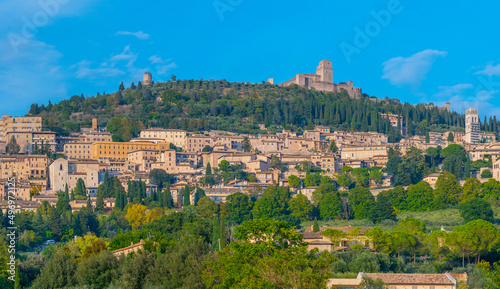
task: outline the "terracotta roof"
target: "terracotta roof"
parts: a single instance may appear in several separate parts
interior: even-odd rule
[[[315,232],[311,233],[309,232],[303,233],[304,236],[303,239],[321,239],[323,238],[319,232]]]
[[[389,285],[397,285],[399,284],[404,285],[408,284],[409,285],[455,285],[456,280],[448,274],[415,274],[393,273],[360,273],[373,280],[380,279],[385,283]]]
[[[308,245],[324,245],[333,246],[334,244],[334,243],[322,241],[315,241],[311,242],[308,242]]]
[[[142,247],[144,245],[144,241],[141,239],[139,243],[135,244],[132,242],[131,241],[131,245],[123,248],[118,249],[112,252],[113,253],[119,253],[126,250],[132,249],[138,247]]]

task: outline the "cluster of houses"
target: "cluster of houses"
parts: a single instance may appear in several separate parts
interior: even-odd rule
[[[462,144],[473,160],[490,158],[494,161],[493,177],[500,180],[500,163],[495,162],[500,155],[500,143],[496,142],[494,134],[478,133],[476,138],[481,139],[481,143],[468,143],[466,134],[455,132],[429,133],[429,138],[418,136],[404,138],[398,143],[388,143],[387,135],[374,132],[358,132],[332,131],[328,126],[317,126],[300,134],[286,130],[273,134],[245,135],[224,131],[212,131],[201,133],[190,133],[184,130],[151,128],[141,131],[139,136],[127,142],[114,142],[110,133],[98,127],[97,120],[93,119],[91,128],[83,128],[79,133],[65,136],[43,130],[41,117],[12,117],[4,114],[0,120],[0,150],[5,153],[0,156],[0,198],[5,199],[8,178],[16,177],[17,209],[34,210],[42,200],[55,204],[57,200],[56,193],[65,189],[74,190],[79,179],[83,180],[88,194],[94,202],[97,188],[104,179],[105,172],[112,177],[116,176],[127,190],[128,181],[141,180],[147,182],[147,193],[157,189],[149,180],[149,172],[154,169],[161,169],[174,176],[177,182],[170,188],[175,200],[179,198],[179,190],[187,185],[200,185],[200,179],[204,177],[207,165],[215,168],[224,160],[254,176],[251,181],[234,179],[228,183],[204,187],[206,195],[217,202],[225,201],[226,197],[233,193],[265,188],[275,184],[287,186],[289,175],[295,175],[304,179],[305,173],[301,168],[304,164],[319,168],[327,175],[332,177],[346,165],[353,168],[376,167],[385,167],[388,160],[388,149],[397,146],[403,153],[413,146],[424,151],[430,147],[445,147],[452,143]],[[13,137],[22,149],[19,154],[7,154],[7,144]],[[42,147],[65,157],[53,160],[42,154],[34,154]],[[296,191],[311,198],[314,187],[301,187]],[[391,178],[384,177],[382,183],[370,184],[374,187],[391,187]],[[281,169],[270,168],[272,156],[278,157],[281,162]],[[74,210],[79,210],[83,204],[79,201],[74,201],[70,204]],[[114,201],[110,199],[105,202],[111,210],[114,205]],[[333,141],[339,150],[333,152],[329,149]],[[448,140],[449,133],[453,134],[453,141]],[[6,203],[0,202],[0,207],[5,209]],[[397,121],[391,125],[397,126]]]

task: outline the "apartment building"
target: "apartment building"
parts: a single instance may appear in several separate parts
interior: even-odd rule
[[[70,143],[79,141],[79,137],[77,136],[66,136],[68,137],[62,136],[57,136],[56,139],[56,148],[55,152],[64,152],[64,145]]]
[[[387,147],[384,145],[365,146],[343,145],[341,148],[341,158],[344,160],[349,160],[353,159],[360,160],[367,160],[374,157],[379,156],[387,156]]]
[[[284,147],[284,143],[282,140],[275,138],[277,139],[263,138],[265,137],[261,137],[257,138],[250,138],[250,142],[252,146],[252,148],[264,154],[268,153],[275,152],[283,151]]]
[[[486,144],[482,144],[474,146],[468,151],[470,157],[472,161],[482,160],[482,159],[491,157],[492,161],[494,162],[499,156],[500,158],[500,143],[490,143]]]
[[[314,130],[325,134],[331,133],[331,131],[330,127],[326,126],[316,125]]]
[[[189,135],[188,137],[187,135],[185,142],[185,146],[182,148],[187,152],[202,152],[203,148],[208,145],[208,146],[212,146],[213,145],[213,141],[212,137],[203,135]]]
[[[83,133],[78,136],[78,141],[81,142],[91,143],[96,142],[112,142],[112,134],[108,132],[102,132],[93,131],[89,132]]]
[[[177,166],[177,158],[176,154],[177,154],[176,150],[163,150],[157,157],[157,161],[151,163],[151,169],[162,169],[166,171],[167,173],[172,174],[177,173],[179,170]]]
[[[326,170],[335,171],[336,165],[336,160],[334,156],[321,156],[319,160],[319,164],[321,169]]]
[[[129,153],[128,152],[128,157],[129,165],[132,165],[136,168],[133,170],[140,171],[149,171],[151,168],[151,164],[157,161],[158,155],[159,157],[160,151],[158,150],[152,150],[144,149],[142,150],[133,151]]]
[[[0,178],[4,179],[13,177],[24,180],[32,179],[47,180],[47,168],[49,163],[49,159],[44,155],[15,155],[13,156],[0,156]]]
[[[0,153],[5,153],[8,142],[14,137],[21,148],[20,153],[28,153],[32,152],[34,144],[36,143],[40,146],[42,141],[49,146],[52,151],[56,151],[56,140],[55,142],[56,133],[47,131],[42,132],[42,121],[41,117],[13,117],[9,115],[2,115],[0,122]]]
[[[220,135],[212,134],[211,132],[210,136],[214,139],[212,143],[212,146],[221,146],[226,148],[227,149],[232,149],[241,151],[242,149],[242,144],[244,137],[240,136],[226,135]]]
[[[64,155],[69,159],[92,159],[92,143],[90,142],[71,142],[73,143],[68,143],[64,145]]]
[[[177,129],[169,129],[153,128],[152,128],[141,131],[140,138],[147,139],[161,139],[165,142],[174,144],[177,148],[178,147],[184,148],[186,142],[186,138],[187,134],[186,131]]]
[[[170,145],[166,142],[161,143],[139,142],[96,142],[92,144],[92,159],[97,160],[128,160],[128,154],[133,151],[148,149],[149,150],[169,150]]]

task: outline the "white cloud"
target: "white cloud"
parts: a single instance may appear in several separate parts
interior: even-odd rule
[[[106,63],[101,64],[100,66],[95,68],[91,68],[91,61],[83,60],[72,66],[72,68],[77,68],[76,75],[77,78],[87,78],[94,79],[100,77],[112,77],[125,74],[123,70],[113,67],[111,67]]]
[[[465,90],[469,89],[474,88],[474,85],[467,83],[463,84],[459,84],[452,86],[438,86],[439,92],[435,94],[435,97],[452,97],[456,95],[460,94]]]
[[[433,64],[437,58],[446,56],[448,52],[428,49],[417,53],[409,57],[395,57],[383,63],[383,74],[382,79],[388,79],[392,85],[400,86],[409,85],[414,88],[418,88],[423,80],[431,69]]]
[[[126,74],[127,73],[135,73],[137,69],[136,69],[134,65],[136,60],[139,55],[131,51],[130,46],[126,46],[120,54],[112,55],[107,59],[96,67],[92,67],[92,62],[84,59],[71,67],[77,69],[76,74],[76,78],[85,78],[92,79],[104,77],[113,77]]]
[[[162,63],[163,61],[160,56],[159,58],[157,55],[154,55],[150,57],[149,60],[150,62],[154,64],[158,63]]]
[[[500,64],[495,65],[489,64],[484,68],[485,69],[475,72],[475,74],[491,76],[495,75],[496,76],[500,75]]]
[[[153,64],[157,64],[154,68],[155,72],[159,74],[164,74],[171,70],[177,68],[177,64],[170,59],[164,60],[160,57],[156,55],[154,55],[149,58],[149,61]]]
[[[176,63],[172,63],[165,65],[157,66],[156,69],[159,74],[164,74],[173,69],[177,68],[177,67]]]
[[[134,36],[139,39],[143,40],[147,39],[152,35],[143,32],[143,31],[134,32],[124,31],[117,31],[115,35],[133,36]]]

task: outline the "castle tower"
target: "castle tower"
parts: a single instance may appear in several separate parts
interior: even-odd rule
[[[152,78],[152,74],[148,72],[145,72],[143,76],[143,80],[142,84],[145,85],[149,85],[153,84]]]
[[[475,144],[479,143],[480,124],[479,120],[478,109],[476,108],[470,108],[466,110],[465,123],[465,141],[470,144]]]
[[[98,119],[94,118],[92,120],[92,131],[96,132],[98,129],[97,124],[97,120]]]
[[[322,60],[319,64],[316,71],[316,75],[320,76],[320,81],[329,83],[333,83],[333,74],[332,61],[326,60]]]
[[[448,112],[450,112],[450,108],[451,104],[450,102],[445,102],[445,107]]]

